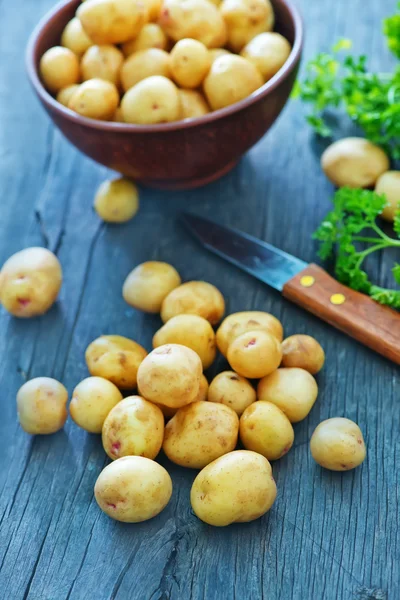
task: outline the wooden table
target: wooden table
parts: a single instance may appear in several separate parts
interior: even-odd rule
[[[43,244],[58,253],[66,276],[59,303],[43,318],[20,322],[0,310],[0,441],[0,600],[201,600],[347,600],[354,599],[397,600],[400,596],[399,567],[400,552],[399,519],[400,410],[398,368],[283,300],[279,294],[198,248],[177,224],[176,213],[185,208],[241,228],[309,261],[317,251],[310,236],[329,206],[332,189],[319,168],[320,148],[305,125],[302,106],[292,101],[270,133],[242,161],[232,173],[208,187],[188,192],[141,191],[141,211],[131,223],[117,227],[102,224],[91,209],[94,191],[109,173],[74,150],[51,124],[31,92],[24,72],[23,55],[29,34],[42,15],[55,3],[51,0],[0,2],[0,187],[0,263],[20,248]],[[34,376],[54,376],[70,390],[87,375],[83,352],[90,341],[104,332],[131,336],[150,348],[152,335],[160,324],[159,319],[138,313],[125,304],[120,291],[125,276],[134,265],[153,258],[172,262],[186,280],[203,278],[217,285],[226,297],[229,311],[256,309],[271,311],[283,321],[287,333],[304,332],[317,336],[327,351],[326,367],[318,377],[320,396],[308,419],[295,426],[295,448],[273,467],[279,492],[275,505],[264,518],[246,525],[217,529],[202,524],[190,510],[189,492],[195,473],[159,459],[170,470],[174,485],[173,499],[160,516],[144,524],[126,525],[114,522],[100,512],[93,497],[94,480],[107,462],[99,437],[87,435],[69,420],[64,430],[50,437],[31,437],[22,431],[16,420],[15,395],[21,383]],[[339,37],[353,37],[356,51],[371,55],[373,68],[381,70],[392,64],[379,29],[382,17],[394,11],[394,1],[336,0],[301,0],[307,31],[306,58],[329,46]],[[321,419],[343,415],[358,422],[365,435],[369,455],[363,467],[343,475],[322,470],[311,460],[308,443],[312,432]],[[383,284],[389,284],[393,253],[372,264],[373,276]]]

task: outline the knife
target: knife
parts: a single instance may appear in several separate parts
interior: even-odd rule
[[[382,355],[400,365],[400,314],[386,306],[377,303],[369,297],[341,284],[316,264],[309,264],[263,241],[232,228],[220,225],[212,221],[187,213],[183,213],[180,220],[202,246],[279,291],[286,298]]]

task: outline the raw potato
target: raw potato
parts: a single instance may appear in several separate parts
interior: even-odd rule
[[[57,257],[47,249],[39,247],[32,247],[13,254],[4,264],[0,272],[0,302],[9,313],[19,318],[29,318],[43,314],[49,310],[56,300],[62,284],[62,269]]]
[[[221,56],[232,54],[229,51],[223,48],[214,48],[216,49],[211,49],[209,50],[209,54],[211,58],[211,59],[212,64],[215,60]]]
[[[308,335],[296,334],[285,339],[282,344],[282,367],[296,367],[304,369],[313,375],[319,372],[323,367],[325,360],[325,354],[323,349],[316,339]]]
[[[79,19],[75,17],[67,24],[62,34],[61,41],[61,45],[71,50],[78,56],[82,56],[93,43],[84,30]]]
[[[264,401],[271,402],[280,408],[286,415],[292,424],[304,419],[310,412],[316,400],[318,393],[318,387],[316,381],[309,372],[299,368],[281,368],[265,377],[259,382],[257,393],[259,401]]]
[[[138,36],[122,45],[122,51],[126,58],[135,52],[151,48],[157,48],[162,50],[166,50],[168,45],[168,39],[166,35],[159,25],[155,23],[147,23],[141,30],[138,35]]]
[[[123,296],[125,301],[130,305],[145,312],[154,313],[159,313],[164,299],[170,292],[181,284],[181,278],[175,268],[167,263],[156,261],[149,261],[139,265],[128,274],[123,286]]]
[[[385,194],[387,201],[387,206],[385,206],[381,215],[383,219],[393,222],[396,213],[399,209],[400,201],[400,171],[388,171],[379,177],[376,183],[375,192],[379,194]]]
[[[105,378],[112,382],[121,389],[131,389],[136,388],[138,368],[147,355],[146,350],[134,341],[125,337],[117,335],[105,335],[99,337],[90,344],[86,350],[85,357],[88,368],[91,375]]]
[[[118,403],[109,413],[104,422],[102,433],[102,439],[104,450],[112,460],[131,455],[155,459],[162,446],[164,434],[164,416],[159,407],[138,396],[131,396]]]
[[[100,377],[88,377],[79,383],[74,390],[69,408],[70,414],[75,423],[80,427],[89,432],[97,434],[101,433],[104,422],[109,412],[124,398],[119,390],[112,382]]]
[[[224,0],[220,6],[220,10],[227,26],[228,34],[228,46],[235,52],[239,52],[246,44],[260,33],[272,31],[274,24],[274,14],[272,6],[269,0]]]
[[[191,349],[181,345],[173,344],[168,344],[153,350],[140,365],[138,373],[138,385],[140,393],[149,401],[172,408],[179,408],[194,401],[199,392],[202,372],[202,364],[198,355]]]
[[[240,416],[249,405],[256,401],[256,392],[250,383],[246,378],[242,377],[233,371],[226,371],[217,375],[212,381],[209,387],[208,396],[208,401],[217,403],[221,403],[231,408]]]
[[[92,45],[85,53],[81,61],[81,70],[83,82],[84,81],[96,78],[108,81],[118,86],[120,82],[120,71],[124,61],[124,57],[121,51],[113,45]]]
[[[138,190],[135,184],[128,179],[122,177],[120,178],[106,181],[101,184],[96,194],[94,202],[94,207],[99,217],[106,222],[115,223],[123,223],[133,218],[139,210],[139,199]]]
[[[366,456],[366,448],[362,433],[358,425],[349,419],[337,417],[328,419],[320,423],[315,430],[311,438],[310,445],[311,454],[316,462],[321,466],[327,469],[335,471],[345,471],[350,470],[360,465],[364,460]]]
[[[154,517],[160,513],[168,503],[172,494],[172,481],[167,471],[159,464],[149,459],[142,457],[129,456],[118,459],[106,467],[100,474],[95,485],[94,492],[96,500],[101,510],[110,517],[118,521],[134,523],[145,521]]]
[[[123,116],[122,110],[121,107],[117,107],[112,119],[113,122],[123,123],[125,122]]]
[[[163,446],[164,452],[171,461],[181,466],[197,469],[201,469],[217,458],[233,450],[236,446],[238,437],[239,421],[237,414],[231,409],[221,404],[200,401],[192,403],[178,410],[176,414],[166,425]]]
[[[170,57],[168,53],[163,50],[156,48],[150,48],[136,52],[128,57],[123,64],[121,71],[121,78],[122,86],[125,92],[141,81],[152,76],[162,76],[168,78],[170,77]]]
[[[210,112],[209,107],[203,95],[199,91],[195,90],[179,89],[179,94],[181,106],[181,119],[197,118],[202,116]]]
[[[227,356],[228,361],[233,370],[243,377],[259,379],[271,373],[279,367],[282,357],[281,345],[273,334],[263,331],[249,331],[236,338],[229,346]]]
[[[119,94],[117,88],[113,83],[99,79],[91,79],[81,84],[69,101],[68,107],[82,116],[93,119],[102,120],[110,120],[113,116],[119,104]]]
[[[281,68],[287,60],[291,52],[291,47],[288,41],[281,34],[274,32],[264,32],[255,37],[245,46],[241,52],[241,56],[252,62],[261,73],[265,82],[272,78]]]
[[[156,21],[159,17],[161,10],[162,4],[162,0],[146,0],[146,2],[148,9],[148,17],[150,21]]]
[[[89,38],[96,44],[118,44],[126,42],[136,36],[140,31],[143,26],[148,20],[148,8],[145,3],[137,0],[87,0],[79,6],[76,14]]]
[[[205,45],[198,41],[193,39],[182,39],[176,43],[170,54],[170,65],[172,76],[178,85],[185,88],[195,88],[199,87],[207,74],[211,66],[211,58]]]
[[[176,42],[182,39],[191,38],[199,41],[209,48],[218,48],[225,45],[227,38],[227,32],[225,22],[217,7],[212,3],[207,0],[164,0],[159,22],[166,34]]]
[[[163,302],[161,312],[161,317],[164,323],[173,317],[182,314],[196,314],[206,319],[213,325],[217,324],[223,316],[225,311],[225,302],[223,297],[219,290],[213,285],[203,281],[192,281],[183,284],[176,288],[167,296]]]
[[[352,137],[348,137],[337,141],[330,145],[323,153],[321,159],[321,165],[323,170],[330,181],[339,187],[347,186],[353,188],[367,188],[374,185],[380,176],[388,170],[390,166],[389,159],[382,149],[364,138]]]
[[[180,344],[189,348],[196,352],[202,361],[203,369],[209,368],[214,361],[216,356],[216,349],[215,334],[209,322],[205,319],[199,316],[182,314],[172,318],[153,336],[153,347],[155,348],[167,344]]]
[[[261,74],[253,64],[242,57],[232,54],[220,56],[212,64],[210,70],[204,81],[203,87],[208,102],[213,110],[217,110],[236,103],[252,94],[257,89],[263,85],[263,80]]]
[[[286,454],[292,446],[294,441],[294,433],[292,425],[287,417],[276,405],[269,402],[255,402],[245,410],[240,419],[240,438],[245,448],[259,453],[269,460],[277,460]]]
[[[129,90],[124,96],[122,100],[121,105],[125,122],[137,124],[155,124],[175,121],[179,119],[181,111],[179,94],[177,88],[174,83],[165,77],[161,76],[152,76],[141,81]]]
[[[204,375],[201,376],[200,383],[199,392],[193,402],[203,401],[207,401],[207,398],[209,386],[208,381]],[[174,416],[179,409],[177,408],[172,408],[165,406],[156,404],[162,411],[165,417],[168,419]]]
[[[57,93],[56,100],[63,105],[67,107],[72,96],[77,90],[79,88],[79,84],[74,84],[63,88]]]
[[[275,317],[269,313],[258,311],[246,311],[232,314],[226,317],[218,329],[216,335],[217,345],[221,353],[226,357],[229,345],[239,336],[249,331],[265,331],[272,334],[281,342],[283,338],[283,328],[281,322]]]
[[[257,453],[245,450],[238,450],[227,454],[214,461],[204,468],[197,476],[192,487],[190,497],[192,508],[199,519],[213,526],[226,526],[236,522],[247,522],[252,521],[260,517],[270,509],[276,498],[277,491],[270,464],[266,458]]]
[[[51,92],[55,93],[68,86],[78,83],[80,76],[80,71],[79,60],[75,53],[68,49],[60,46],[56,46],[46,51],[43,55],[40,61],[40,74],[46,88]]]
[[[19,421],[22,428],[28,433],[33,435],[40,434],[44,435],[54,433],[62,429],[67,418],[67,411],[66,406],[68,398],[68,393],[65,387],[60,383],[53,379],[45,377],[39,377],[26,382],[19,390],[17,396],[17,409]]]

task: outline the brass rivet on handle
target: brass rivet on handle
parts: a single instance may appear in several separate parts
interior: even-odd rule
[[[311,287],[315,282],[315,280],[313,276],[309,275],[303,275],[300,280],[300,284],[304,287]]]
[[[330,298],[330,302],[335,305],[339,305],[343,304],[346,300],[346,299],[344,295],[340,293],[336,293],[338,294],[333,294]]]

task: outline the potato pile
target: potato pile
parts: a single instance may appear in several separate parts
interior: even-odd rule
[[[40,72],[43,83],[59,102],[82,116],[94,119],[147,125],[200,117],[210,112],[233,104],[249,96],[277,73],[289,57],[292,47],[283,36],[273,30],[275,20],[271,0],[86,0],[78,8],[76,16],[65,26],[59,45],[46,51],[40,60]]]

